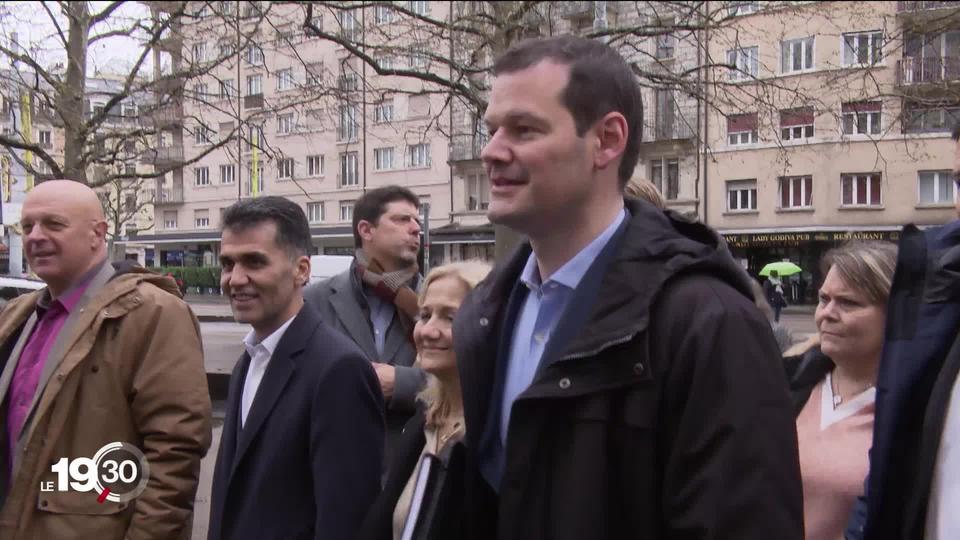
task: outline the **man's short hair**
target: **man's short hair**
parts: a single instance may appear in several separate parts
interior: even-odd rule
[[[600,41],[574,36],[558,36],[525,40],[512,46],[496,62],[493,69],[494,76],[527,69],[543,61],[549,60],[570,67],[569,82],[561,94],[561,101],[573,116],[578,136],[582,136],[597,121],[610,112],[619,112],[627,119],[628,137],[618,172],[621,187],[625,186],[632,175],[638,161],[643,119],[643,109],[640,89],[635,76],[629,65],[616,51]]]
[[[292,258],[311,255],[312,245],[308,221],[303,209],[297,204],[285,198],[276,196],[263,196],[239,201],[227,208],[223,213],[221,230],[244,230],[269,221],[274,223],[277,231],[275,240],[278,246],[288,251]]]
[[[420,202],[417,196],[407,188],[395,185],[390,185],[368,191],[356,201],[354,205],[352,221],[353,233],[356,248],[362,248],[362,239],[357,228],[362,219],[374,225],[378,224],[379,219],[386,211],[387,204],[398,201],[407,201],[419,210]]]

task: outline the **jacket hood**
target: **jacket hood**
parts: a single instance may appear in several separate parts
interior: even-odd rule
[[[626,197],[625,206],[630,215],[614,255],[603,278],[587,324],[591,331],[582,334],[568,349],[567,357],[587,355],[614,341],[631,337],[648,326],[651,310],[667,283],[681,275],[700,274],[723,281],[752,301],[753,297],[748,275],[734,260],[721,236],[711,228],[672,211],[662,211],[644,201]],[[505,301],[531,252],[530,243],[525,243],[514,254],[502,271],[491,274],[483,296],[489,302]]]

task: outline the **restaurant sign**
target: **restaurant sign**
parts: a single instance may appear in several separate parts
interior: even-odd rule
[[[899,242],[900,236],[900,231],[812,231],[814,232],[743,234],[724,234],[723,237],[729,246],[742,248],[766,246],[795,246],[813,242],[841,243],[850,240],[879,240],[895,242]]]

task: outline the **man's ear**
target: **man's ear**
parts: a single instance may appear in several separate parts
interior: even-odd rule
[[[597,150],[594,157],[594,164],[597,169],[604,170],[612,164],[619,164],[619,159],[624,153],[629,133],[627,121],[621,113],[613,111],[608,113],[595,123],[593,130],[597,143]]]
[[[373,224],[366,220],[360,220],[357,225],[357,231],[361,239],[365,241],[369,241],[372,237],[372,229],[375,228]]]
[[[106,241],[106,237],[108,229],[108,224],[104,221],[97,221],[94,225],[94,232],[97,238],[102,241]]]
[[[311,272],[310,256],[299,256],[295,264],[296,282],[301,286],[305,286],[309,283]]]

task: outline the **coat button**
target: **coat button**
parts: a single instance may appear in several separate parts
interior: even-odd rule
[[[99,367],[97,365],[93,365],[91,368],[91,370],[93,373],[97,373],[99,371]]]
[[[644,366],[642,362],[638,362],[633,366],[633,370],[636,375],[641,375],[644,371]]]
[[[45,500],[41,500],[40,505],[43,509],[44,508],[48,507],[48,501],[44,499]]]
[[[482,317],[481,319],[480,317],[479,323],[481,327],[486,327],[489,325],[489,321],[486,317]]]
[[[570,388],[571,384],[571,382],[569,378],[565,377],[559,380],[558,384],[559,388],[566,390],[566,389]]]

